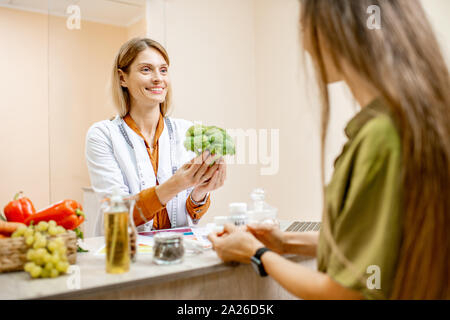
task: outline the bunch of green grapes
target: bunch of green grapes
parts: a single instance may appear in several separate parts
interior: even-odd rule
[[[235,145],[233,139],[228,135],[224,129],[214,126],[193,125],[189,128],[186,133],[186,139],[184,143],[185,148],[189,151],[192,151],[199,155],[206,150],[209,150],[212,155],[217,155],[217,157],[228,155],[235,155]]]
[[[42,221],[36,226],[23,226],[17,229],[12,235],[12,237],[25,237],[25,242],[29,248],[26,255],[27,261],[23,269],[30,274],[34,278],[42,277],[43,278],[53,278],[57,277],[61,274],[66,273],[69,267],[67,256],[67,248],[63,239],[58,237],[48,239],[47,236],[56,236],[65,233],[66,229],[61,226],[57,226],[56,222],[52,220],[48,222]]]

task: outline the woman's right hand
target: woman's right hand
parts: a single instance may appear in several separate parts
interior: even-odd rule
[[[202,152],[202,154],[183,165],[172,177],[171,179],[175,180],[180,187],[180,191],[185,190],[191,187],[194,187],[208,180],[212,177],[219,167],[219,161],[216,161],[213,166],[209,166],[216,160],[214,156],[210,155],[209,151]]]
[[[182,191],[200,184],[210,179],[219,168],[219,161],[217,160],[214,165],[210,166],[214,161],[215,157],[209,154],[209,150],[202,153],[202,154],[188,162],[178,169],[172,177],[164,183],[156,187],[155,191],[162,205],[166,205],[172,198]]]
[[[280,254],[284,254],[284,240],[283,236],[284,232],[280,230],[278,225],[274,224],[262,223],[257,223],[253,224],[247,224],[247,230],[251,233],[261,242],[268,248],[273,251]]]

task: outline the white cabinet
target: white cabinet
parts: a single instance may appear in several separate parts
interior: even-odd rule
[[[84,238],[99,236],[101,234],[98,232],[96,232],[97,223],[98,219],[98,215],[100,214],[100,203],[92,187],[83,187],[83,206],[84,212],[86,216],[86,220],[84,224]]]

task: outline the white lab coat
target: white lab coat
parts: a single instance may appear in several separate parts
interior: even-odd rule
[[[124,195],[134,195],[145,189],[156,186],[157,178],[160,185],[166,182],[178,168],[195,157],[195,153],[187,151],[183,146],[187,129],[193,124],[189,121],[179,119],[165,118],[164,129],[159,139],[159,150],[158,171],[156,177],[143,139],[130,128],[121,117],[117,116],[112,120],[106,120],[95,123],[89,128],[86,138],[86,159],[92,187],[96,194],[98,201],[111,194],[113,189],[118,186]],[[175,227],[190,226],[194,224],[186,209],[186,200],[192,190],[191,188],[180,193],[167,203],[167,209],[172,228]],[[103,214],[98,214],[96,229],[96,235],[103,235]],[[153,220],[139,227],[137,231],[148,231],[152,229]]]

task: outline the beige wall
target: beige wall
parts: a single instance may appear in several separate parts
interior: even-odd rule
[[[319,219],[321,203],[319,131],[318,132],[319,116],[317,102],[314,95],[308,95],[308,89],[305,79],[305,69],[300,55],[301,49],[299,39],[298,25],[299,5],[297,0],[264,0],[255,2],[255,6],[256,64],[258,127],[263,128],[280,128],[280,168],[278,174],[271,176],[259,176],[259,182],[266,190],[271,203],[279,208],[279,217],[283,219]]]
[[[254,2],[247,0],[189,0],[191,1],[176,0],[167,2],[166,15],[166,34],[162,35],[158,32],[161,28],[150,29],[150,36],[166,40],[167,49],[171,58],[171,73],[174,90],[174,105],[173,116],[229,128],[257,128],[257,120],[255,67]],[[224,187],[213,194],[212,206],[201,223],[211,222],[213,216],[227,214],[228,202],[248,200],[251,189],[259,185],[259,167],[250,165],[230,165],[228,169],[228,179]],[[156,24],[157,17],[150,20]]]
[[[421,0],[423,6],[433,27],[437,37],[441,45],[441,47],[444,52],[448,65],[450,65],[450,21],[449,17],[450,9],[450,1],[446,0]]]
[[[147,32],[146,27],[146,19],[144,18],[140,20],[127,27],[127,33],[126,38],[129,39],[136,37],[145,37]]]
[[[0,53],[0,65],[3,76],[0,80],[0,92],[2,99],[1,110],[5,120],[0,130],[2,137],[0,146],[4,153],[0,160],[2,182],[0,184],[0,206],[3,207],[17,191],[22,190],[32,199],[38,209],[61,199],[71,198],[81,202],[83,198],[82,188],[90,185],[84,157],[84,142],[87,129],[94,122],[111,117],[115,112],[111,106],[107,90],[113,59],[119,47],[130,37],[145,34],[146,22],[142,20],[128,27],[120,27],[85,21],[81,21],[81,30],[67,30],[65,18],[11,9],[0,8],[0,38],[4,49]]]
[[[0,148],[1,152],[0,161],[0,211],[10,201],[16,192],[22,190],[40,206],[48,203],[49,187],[49,155],[48,132],[48,109],[47,26],[47,18],[43,15],[27,13],[9,9],[0,8],[0,37],[1,41],[0,62],[0,68],[2,75],[0,79],[1,112],[3,121],[0,127]]]
[[[70,30],[65,27],[65,18],[50,16],[50,44],[49,48],[50,96],[49,104],[50,110],[50,136],[51,200],[56,201],[69,197],[82,201],[83,195],[81,188],[90,185],[86,164],[84,150],[86,133],[91,124],[97,121],[109,118],[115,113],[109,102],[108,84],[113,60],[117,50],[126,39],[128,30],[125,28],[84,21],[80,30]]]

